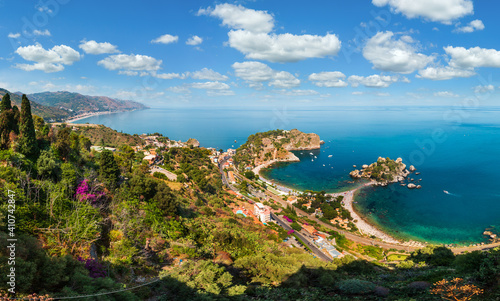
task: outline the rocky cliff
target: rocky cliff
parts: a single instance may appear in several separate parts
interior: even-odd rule
[[[277,130],[259,133],[249,136],[248,141],[238,149],[235,158],[239,168],[248,166],[253,167],[269,162],[273,160],[278,161],[300,161],[294,154],[289,151],[294,150],[304,150],[319,149],[322,142],[317,134],[311,133],[304,133],[296,129],[288,131],[284,130]]]

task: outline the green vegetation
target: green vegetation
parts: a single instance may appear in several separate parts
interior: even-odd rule
[[[356,177],[368,178],[376,181],[382,183],[391,182],[395,179],[404,175],[405,171],[405,166],[402,162],[400,158],[396,161],[389,158],[383,158],[379,157],[377,162],[371,164],[367,167],[362,169],[361,171],[357,170],[351,172],[351,176]]]
[[[401,261],[405,260],[409,257],[408,255],[400,254],[391,254],[387,256],[387,261]]]
[[[77,126],[76,132],[86,137],[90,140],[92,145],[106,146],[109,147],[120,147],[124,145],[131,146],[139,145],[143,145],[143,142],[138,135],[131,135],[123,133],[119,133],[109,128],[102,125],[96,126]]]
[[[34,293],[58,297],[73,297],[130,288],[130,290],[95,298],[95,300],[382,300],[440,300],[445,288],[441,280],[452,281],[456,276],[466,280],[466,284],[481,288],[479,300],[495,300],[500,298],[500,248],[455,256],[450,250],[439,246],[431,246],[415,252],[395,266],[361,260],[348,256],[328,262],[315,258],[300,248],[291,248],[282,242],[289,234],[271,222],[266,226],[232,212],[233,208],[244,205],[242,201],[223,190],[218,168],[208,159],[209,151],[203,149],[171,148],[158,151],[164,160],[185,183],[180,184],[153,177],[141,158],[127,146],[122,145],[115,151],[89,152],[90,140],[80,132],[61,126],[45,131],[45,124],[33,117],[33,126],[42,130],[36,132],[35,142],[41,152],[29,158],[16,150],[20,137],[9,127],[9,142],[0,148],[0,290],[6,291],[9,271],[7,241],[8,234],[7,217],[12,210],[9,206],[9,194],[14,195],[16,223],[16,269],[18,298]],[[330,231],[339,248],[357,248],[359,252],[379,260],[382,250],[377,247],[355,246],[338,232]],[[300,226],[293,206],[282,211]],[[307,195],[312,201],[321,201],[322,193]],[[431,295],[429,286],[442,288]],[[21,120],[14,118],[14,125],[20,126]],[[177,190],[169,188],[171,183],[176,184]],[[6,108],[0,115],[14,110]]]
[[[237,149],[234,158],[236,167],[242,171],[247,166],[253,166],[260,163],[274,159],[286,159],[291,155],[289,150],[297,149],[299,147],[310,147],[319,148],[319,136],[315,134],[309,134],[303,133],[295,129],[288,131],[278,129],[265,132],[260,132],[249,136],[246,142]]]
[[[342,207],[341,203],[343,199],[343,196],[333,197],[327,197],[325,191],[318,192],[312,191],[305,191],[299,195],[296,203],[294,203],[294,206],[306,212],[310,213],[314,213],[317,209],[321,209],[322,215],[322,221],[329,223],[330,220],[335,218],[339,216],[343,219],[352,220],[350,212]],[[305,207],[309,204],[309,208]]]

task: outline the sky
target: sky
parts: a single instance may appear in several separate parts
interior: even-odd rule
[[[282,105],[302,107],[360,106],[450,106],[470,108],[498,105],[500,85],[500,20],[497,16],[500,4],[494,1],[450,0],[373,0],[339,1],[335,0],[289,1],[264,0],[219,2],[203,1],[170,1],[150,0],[136,1],[52,0],[30,1],[0,0],[0,87],[13,91],[32,93],[48,91],[69,91],[89,95],[100,95],[137,101],[152,107],[259,107]]]

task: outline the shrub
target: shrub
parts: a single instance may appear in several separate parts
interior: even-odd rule
[[[373,292],[376,286],[372,282],[356,279],[348,279],[342,281],[338,283],[338,288],[342,293],[347,294],[367,294]]]

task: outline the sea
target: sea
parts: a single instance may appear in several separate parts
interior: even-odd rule
[[[196,138],[203,147],[214,147],[218,149],[237,148],[253,133],[275,129],[298,129],[304,132],[318,134],[325,142],[319,150],[305,151],[294,151],[301,161],[294,163],[279,163],[261,173],[267,177],[283,185],[294,189],[336,192],[350,189],[360,184],[351,180],[349,174],[354,168],[377,161],[377,157],[402,158],[405,164],[415,166],[420,174],[413,173],[408,177],[423,188],[411,190],[397,183],[384,187],[369,187],[359,190],[355,199],[355,209],[371,223],[397,238],[418,240],[430,243],[465,245],[489,241],[482,233],[488,229],[498,234],[500,223],[500,108],[432,107],[338,107],[334,108],[290,109],[285,106],[266,110],[256,109],[203,108],[175,109],[151,109],[90,117],[76,122],[103,124],[116,130],[131,134],[160,133],[172,139],[185,141],[190,138]]]

